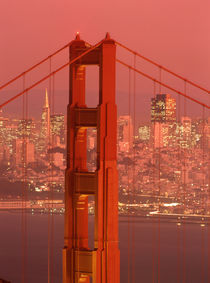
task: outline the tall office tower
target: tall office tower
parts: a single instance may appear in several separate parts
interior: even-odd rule
[[[6,143],[6,136],[7,138],[6,131],[6,127],[8,123],[8,120],[10,119],[3,117],[2,109],[0,109],[0,144],[2,144]]]
[[[24,136],[30,139],[33,139],[33,136],[35,128],[35,124],[33,120],[31,119],[21,119],[18,124],[18,135],[21,139]]]
[[[168,94],[157,94],[156,97],[151,99],[151,121],[154,122],[158,122],[162,123],[167,122],[171,123],[176,122],[176,100],[173,98]]]
[[[168,94],[157,94],[156,97],[152,98],[151,101],[151,121],[152,123],[154,144],[155,148],[161,147],[170,146],[174,145],[176,142],[176,133],[175,135],[176,127],[176,100],[173,98]]]
[[[13,130],[12,125],[9,129],[8,126],[9,119],[4,117],[3,116],[2,110],[0,110],[0,162],[6,163],[10,158],[10,156],[12,153],[11,143],[13,139],[13,135],[11,134]]]
[[[118,123],[118,150],[121,152],[128,152],[132,149],[133,145],[133,125],[131,116],[127,115],[123,115],[125,116],[119,116],[117,123]]]
[[[52,139],[53,137],[55,142],[56,138],[56,136],[59,136],[60,140],[60,141],[63,145],[65,142],[65,130],[64,119],[64,115],[62,114],[55,114],[50,116],[50,123]]]
[[[47,90],[46,88],[45,96],[45,100],[42,113],[41,122],[41,126],[39,146],[39,150],[42,151],[46,151],[50,142],[50,109],[48,99],[48,95]]]
[[[192,127],[192,123],[191,118],[187,117],[183,117],[181,118],[180,133],[180,146],[184,148],[188,148],[191,147],[191,143]]]
[[[29,139],[27,138],[25,139],[16,139],[14,144],[15,150],[15,161],[16,165],[27,164],[35,161],[34,156],[34,144],[29,142]]]
[[[143,126],[139,126],[138,130],[139,138],[141,141],[148,141],[150,138],[150,126],[146,125],[141,125]]]
[[[5,118],[4,121],[4,125],[3,129],[4,133],[4,141],[5,145],[7,145],[9,149],[9,152],[12,158],[13,152],[13,147],[12,145],[14,140],[18,138],[18,127],[19,119],[13,119]]]

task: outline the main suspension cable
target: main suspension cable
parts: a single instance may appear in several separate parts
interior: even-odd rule
[[[0,90],[4,89],[6,87],[20,78],[31,71],[45,62],[59,53],[65,49],[70,46],[71,42],[70,42],[64,46],[53,53],[37,63],[22,73],[18,75],[4,84],[0,86]]]
[[[74,63],[78,60],[86,55],[98,47],[103,43],[104,39],[92,47],[90,47],[87,51],[83,52],[83,53],[72,60],[66,63],[54,71],[44,77],[38,81],[16,95],[0,105],[0,109],[2,108],[11,102],[15,100],[21,96],[25,93],[32,89],[38,85],[54,75],[68,66]]]
[[[130,65],[118,59],[116,59],[116,62],[121,63],[119,64],[126,66],[124,67],[130,68],[141,75],[159,84],[160,84],[166,88],[167,88],[176,93],[202,106],[208,109],[210,109],[210,106],[209,106],[206,104],[199,101],[198,100],[191,97],[187,95],[164,83],[145,73],[141,71],[138,69],[134,68]],[[0,107],[1,109],[1,105]]]
[[[202,87],[199,85],[187,79],[180,75],[179,75],[165,67],[146,57],[135,51],[134,51],[121,43],[120,43],[117,41],[115,41],[116,44],[121,47],[134,54],[144,60],[158,67],[174,76],[180,79],[185,81],[189,84],[209,94],[210,94],[210,90],[205,89],[207,88]]]

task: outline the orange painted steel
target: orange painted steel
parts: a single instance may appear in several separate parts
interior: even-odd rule
[[[159,64],[148,58],[133,50],[124,45],[123,44],[116,41],[115,41],[117,45],[123,48],[137,56],[150,63],[156,66],[172,75],[180,79],[205,92],[209,94],[210,94],[210,90],[207,89],[189,80],[178,74]]]
[[[35,64],[28,69],[22,73],[18,75],[4,84],[0,86],[0,90],[1,90],[17,80],[22,77],[26,74],[33,70],[39,66],[44,63],[49,59],[50,59],[56,55],[58,54],[65,49],[70,46],[71,42],[67,44],[50,55],[43,59],[39,62]]]
[[[115,79],[116,49],[115,42],[107,35],[106,39],[95,49],[70,66],[70,85],[69,104],[67,110],[67,163],[65,189],[65,234],[63,254],[63,283],[90,282],[90,276],[94,283],[120,283],[120,255],[118,245],[118,184],[117,161],[117,110],[115,102]],[[87,108],[85,102],[85,77],[86,65],[99,65],[99,105],[95,108]],[[86,165],[87,160],[86,155],[87,150],[86,131],[87,127],[95,127],[97,130],[97,168],[95,172],[88,172]],[[94,245],[93,251],[88,246],[88,196],[94,196],[95,202]],[[77,36],[75,40],[70,47],[70,61],[90,48]]]
[[[118,59],[115,60],[122,65],[123,65],[128,68],[129,68],[134,71],[147,78],[159,84],[184,97],[208,109],[210,109],[210,106],[195,99],[187,95],[182,92],[179,91],[164,83],[163,83],[159,80],[158,80],[151,76],[143,72],[138,69],[137,69],[126,63]]]
[[[84,56],[89,53],[100,45],[103,42],[100,42],[90,48],[86,51],[75,58],[73,60],[66,63],[54,71],[44,77],[38,81],[33,84],[29,87],[19,93],[6,101],[0,105],[0,109],[7,105],[21,96],[25,93],[34,88],[38,85],[45,81],[49,78],[53,76],[57,73],[75,62]]]

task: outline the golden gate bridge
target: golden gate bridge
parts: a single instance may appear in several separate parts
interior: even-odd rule
[[[160,118],[163,112],[165,116],[170,116],[170,106],[167,110],[157,99],[157,91],[161,95],[163,89],[178,95],[180,109],[182,97],[184,117],[187,117],[187,101],[191,102],[201,109],[200,144],[200,174],[201,199],[205,208],[199,215],[203,218],[209,218],[209,187],[206,183],[207,168],[208,160],[209,141],[205,141],[204,136],[209,138],[209,126],[207,121],[209,106],[201,98],[195,97],[186,91],[188,86],[208,96],[210,91],[144,56],[110,37],[107,32],[106,38],[94,45],[79,39],[81,35],[77,34],[75,39],[6,83],[0,86],[1,91],[18,80],[23,79],[23,90],[0,104],[0,109],[4,108],[22,97],[23,101],[22,112],[23,119],[29,119],[28,102],[30,91],[47,80],[49,81],[51,97],[50,102],[55,109],[54,92],[54,77],[64,69],[69,68],[69,103],[67,109],[67,155],[65,179],[65,230],[63,256],[63,282],[67,283],[80,282],[111,282],[115,283],[120,282],[120,252],[118,246],[118,184],[117,161],[117,111],[115,98],[116,84],[116,63],[128,69],[128,116],[133,116],[133,137],[128,138],[129,143],[128,150],[131,162],[137,160],[138,147],[135,143],[137,113],[135,107],[137,99],[137,75],[147,79],[152,82],[154,108],[153,149],[152,160],[153,164],[152,183],[156,188],[153,197],[158,199],[157,210],[150,215],[157,215],[158,230],[160,234],[160,219],[162,215],[169,216],[162,212],[162,205],[161,198],[166,197],[163,193],[161,164],[164,160],[162,150],[165,145],[162,131],[167,131],[168,138],[170,130],[161,126]],[[27,224],[26,218],[27,188],[26,184],[29,177],[27,170],[27,148],[26,127],[25,125],[22,147],[22,179],[23,183],[22,200],[22,282],[27,282],[26,275],[26,236]],[[188,192],[187,177],[187,164],[188,158],[187,133],[185,128],[183,145],[179,144],[177,154],[179,155],[182,180],[182,192],[176,192],[183,203],[184,213],[171,213],[181,219],[188,207],[187,198]],[[99,88],[98,92],[99,100],[97,107],[86,107],[86,67],[90,65],[97,65],[99,69]],[[128,168],[128,186],[126,194],[127,201],[125,205],[129,216],[133,213],[132,207],[139,206],[135,203],[134,195],[139,193],[136,187],[138,180],[136,161]],[[95,128],[97,135],[97,142],[96,167],[95,171],[87,171],[87,132],[88,128]],[[132,229],[132,237],[129,241],[130,248],[128,274],[127,282],[141,282],[139,278],[135,278],[135,272],[133,268],[135,260],[135,247],[134,228],[129,217],[128,230]],[[92,197],[95,203],[94,234],[94,248],[90,249],[88,242],[88,197]],[[49,63],[49,73],[26,87],[27,75],[48,61]],[[50,236],[51,214],[53,207],[53,202],[49,206],[48,282],[53,282],[52,267],[52,255],[50,249]],[[55,69],[52,68],[52,59],[69,47],[69,61]],[[154,259],[153,282],[160,282],[160,247],[157,248],[158,257],[156,263]],[[148,73],[138,66],[137,58],[157,68],[156,75]],[[175,77],[183,86],[183,90],[163,80],[165,73]],[[129,55],[122,57],[116,57],[116,47],[133,56],[133,63],[129,63],[127,59]],[[53,160],[49,158],[48,182],[53,181]],[[186,269],[185,265],[179,279],[186,283]],[[48,135],[48,151],[53,147],[54,140]],[[201,282],[205,282],[206,275],[203,267]],[[54,194],[51,187],[48,196],[53,201]],[[131,121],[128,119],[128,133],[131,134]],[[188,216],[193,218],[194,212],[188,212]],[[159,138],[155,144],[155,134]],[[131,106],[133,102],[133,113],[131,113]],[[177,135],[181,135],[180,128]],[[189,125],[189,119],[185,126]],[[174,146],[173,141],[170,147]],[[166,97],[171,102],[170,97]],[[185,224],[183,229],[187,229]],[[207,263],[203,262],[203,266]]]

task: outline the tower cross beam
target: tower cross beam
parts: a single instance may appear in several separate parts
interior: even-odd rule
[[[115,42],[107,36],[97,49],[93,50],[82,41],[77,37],[70,47],[70,62],[80,54],[88,54],[80,60],[70,65],[70,73],[69,104],[67,110],[67,166],[65,180],[65,245],[63,251],[63,283],[75,283],[82,282],[89,283],[92,276],[92,283],[120,283],[120,261],[118,243],[118,185],[117,162],[117,110],[115,102],[115,89],[116,49]],[[87,108],[85,98],[85,74],[87,65],[94,65],[99,66],[99,105],[95,108]],[[87,139],[86,128],[94,126],[97,129],[97,169],[93,172],[88,172],[86,165],[87,161]],[[92,251],[88,245],[88,195],[93,196],[95,201],[94,238],[94,248]],[[86,53],[90,48],[91,52]]]

